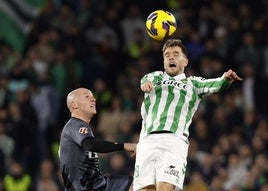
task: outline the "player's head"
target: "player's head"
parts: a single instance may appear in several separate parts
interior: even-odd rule
[[[72,115],[72,116],[80,118],[91,118],[94,114],[98,113],[96,111],[96,100],[93,95],[91,91],[85,88],[78,88],[69,93],[66,100],[68,109],[69,109]]]
[[[164,68],[167,74],[168,74],[171,76],[175,76],[184,72],[184,68],[187,66],[188,62],[188,56],[186,47],[183,44],[181,40],[175,39],[168,39],[163,46],[162,50],[163,54],[164,62]]]

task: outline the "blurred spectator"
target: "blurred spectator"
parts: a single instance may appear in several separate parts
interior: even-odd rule
[[[24,171],[23,166],[19,163],[15,161],[10,164],[10,169],[9,173],[5,175],[3,182],[3,189],[6,191],[12,191],[16,190],[25,191],[31,191],[32,185],[32,177]]]
[[[37,86],[35,85],[32,86],[31,93],[32,97],[30,99],[33,108],[37,116],[38,124],[38,126],[36,130],[37,134],[36,134],[38,142],[38,145],[37,145],[39,153],[40,158],[48,157],[49,150],[48,133],[48,129],[50,128],[57,122],[59,114],[58,115],[59,109],[59,96],[53,86],[48,82],[43,80],[42,85]],[[53,111],[54,115],[52,117],[51,114]]]
[[[76,88],[81,86],[82,84],[82,80],[83,72],[84,68],[81,62],[78,58],[77,56],[77,52],[74,45],[70,44],[66,44],[65,47],[64,51],[65,59],[64,66],[66,70],[67,79],[66,80],[67,90]]]
[[[129,58],[132,59],[136,60],[143,55],[144,55],[148,52],[150,48],[150,45],[147,40],[146,42],[144,31],[140,28],[134,28],[132,32],[133,39],[129,41],[129,42],[126,46],[126,53]]]
[[[245,2],[238,5],[238,16],[243,30],[247,31],[248,30],[251,28],[252,22],[254,18],[253,14],[254,14],[252,10],[250,9],[250,5]]]
[[[98,111],[102,112],[103,109],[107,109],[110,103],[111,103],[112,97],[112,93],[109,86],[108,85],[103,79],[99,78],[94,81],[94,96],[98,101],[97,108],[98,106]]]
[[[116,49],[118,48],[119,42],[118,37],[117,39],[116,33],[113,28],[112,28],[108,25],[107,25],[103,15],[99,14],[100,15],[97,15],[93,18],[92,25],[86,29],[85,33],[87,41],[92,44],[97,44],[99,45],[104,39],[109,38],[111,42],[112,47]]]
[[[249,167],[252,163],[253,159],[251,151],[250,146],[246,144],[242,144],[239,148],[238,150],[239,158],[241,165],[246,167],[249,168]]]
[[[198,143],[200,144],[198,149],[204,152],[208,152],[210,149],[210,141],[209,136],[208,127],[205,121],[201,119],[197,119],[193,127],[193,136]]]
[[[120,14],[122,11],[123,2],[120,2],[120,0],[118,1],[113,1],[111,6],[110,4],[110,7],[107,7],[105,18],[106,21],[108,26],[112,28],[116,35],[118,40],[118,47],[122,47],[124,44],[124,40],[123,33],[122,29],[120,25]]]
[[[209,187],[209,191],[226,191],[223,187],[223,181],[221,177],[219,176],[214,176],[212,179],[212,181]]]
[[[216,50],[217,56],[222,59],[227,58],[229,54],[228,49],[229,51],[229,45],[227,39],[227,30],[225,26],[221,23],[219,23],[219,24],[214,30],[214,37],[216,45]]]
[[[246,63],[243,67],[242,71],[243,69],[244,79],[243,77],[244,82],[242,86],[243,96],[243,104],[244,110],[245,112],[256,109],[255,108],[255,104],[254,89],[255,84],[254,75],[255,71],[251,63]]]
[[[204,38],[208,37],[212,35],[213,28],[214,28],[216,23],[213,18],[213,17],[210,16],[211,13],[210,12],[209,7],[205,6],[201,6],[198,12],[198,28],[197,32],[199,33],[201,38],[206,39]]]
[[[101,54],[99,45],[94,45],[90,47],[90,50],[88,50],[88,54],[84,61],[84,70],[83,81],[86,87],[93,87],[93,84],[96,79],[100,78],[105,79],[106,76],[109,71],[108,70],[108,64],[106,60]]]
[[[5,156],[2,150],[0,148],[0,188],[2,188],[2,181],[4,176],[5,176],[7,169],[6,170],[6,165]]]
[[[193,65],[193,67],[197,68],[196,65],[197,65],[199,60],[204,53],[205,51],[205,47],[202,41],[201,42],[201,37],[199,33],[196,31],[192,31],[190,35],[189,33],[189,42],[185,44],[185,45],[187,49],[189,58],[191,61],[191,65]]]
[[[8,87],[12,95],[11,94],[11,99],[13,102],[16,98],[16,94],[19,92],[25,91],[29,86],[29,78],[28,80],[26,74],[23,69],[22,64],[18,63],[12,68],[12,69],[9,76]]]
[[[148,57],[150,64],[151,62],[151,67],[150,71],[159,71],[163,70],[162,61],[163,63],[162,56],[162,46],[161,42],[153,40],[150,40],[150,42],[151,46],[146,55]]]
[[[15,142],[11,137],[6,134],[6,128],[4,123],[0,122],[0,149],[3,153],[4,154],[5,168],[7,169],[9,166],[10,161],[11,163],[11,157],[14,151],[15,143]]]
[[[210,184],[213,177],[217,175],[217,172],[213,163],[213,161],[212,157],[209,153],[205,153],[202,158],[199,164],[200,168],[200,170],[199,170],[203,178],[205,183],[208,185]]]
[[[261,136],[260,137],[265,143],[266,146],[268,142],[268,122],[266,118],[262,118],[260,119],[259,119],[256,125],[255,131],[255,135],[257,136]],[[268,154],[268,151],[266,151],[265,154]]]
[[[201,174],[197,171],[196,171],[192,173],[191,176],[189,184],[185,186],[184,190],[187,191],[197,191],[195,190],[204,191],[208,191],[208,187],[206,183],[203,180],[203,178]]]
[[[1,108],[5,108],[6,109],[10,103],[11,101],[12,94],[10,90],[8,88],[8,83],[9,79],[8,76],[0,76],[0,106]]]
[[[36,181],[37,184],[35,190],[38,191],[60,191],[62,188],[60,186],[58,178],[54,165],[52,161],[48,159],[45,159],[41,162],[40,167],[40,172]]]
[[[148,38],[144,24],[145,19],[144,19],[140,9],[136,4],[133,3],[129,5],[125,13],[126,13],[126,16],[122,18],[121,23],[121,27],[123,32],[124,40],[124,44],[125,46],[129,46],[130,43],[135,41],[134,39],[136,38],[135,31],[140,31],[141,34],[139,35],[143,38],[149,39]]]
[[[98,123],[98,129],[101,134],[102,132],[102,135],[110,135],[114,136],[118,133],[119,125],[125,120],[126,116],[126,115],[123,111],[122,104],[122,100],[117,96],[113,96],[110,105],[111,106],[106,109],[102,110],[102,112],[98,115],[100,115]]]
[[[254,155],[260,154],[262,153],[266,153],[266,147],[265,140],[263,140],[261,136],[255,134],[252,138],[251,142],[252,146],[252,148]]]
[[[260,190],[261,191],[268,191],[268,184],[266,184],[262,186]]]
[[[120,152],[118,153],[112,153],[109,157],[109,165],[110,169],[108,170],[109,174],[120,174],[125,175],[129,174],[130,168],[129,170],[129,166],[128,162],[130,162],[126,160],[126,155]]]
[[[77,21],[82,28],[85,28],[89,23],[92,19],[93,15],[94,16],[93,14],[95,10],[93,10],[93,1],[89,0],[81,0],[79,4],[79,6],[77,12]]]
[[[248,138],[250,140],[252,139],[254,131],[254,128],[256,124],[256,113],[253,109],[253,111],[249,111],[244,113],[243,126],[242,128],[245,133],[244,133],[247,139]]]
[[[260,67],[262,60],[261,61],[262,55],[261,57],[261,52],[257,46],[256,47],[255,40],[253,34],[248,32],[243,35],[242,44],[238,49],[236,52],[235,56],[235,60],[239,67],[241,69],[245,63],[251,63],[253,68],[259,72],[258,70]]]
[[[39,157],[39,150],[37,150],[37,127],[38,127],[36,114],[30,102],[28,95],[26,91],[22,92],[18,92],[17,97],[17,101],[9,105],[9,116],[7,120],[9,127],[8,132],[11,137],[15,140],[15,148],[14,155],[15,159],[20,161],[24,168],[28,171],[34,174],[35,173]]]
[[[75,23],[75,16],[74,11],[70,6],[70,5],[62,3],[59,7],[59,9],[57,13],[54,17],[52,17],[51,26],[63,32],[67,31],[70,26],[74,21]]]
[[[65,52],[62,50],[59,49],[55,50],[55,57],[54,62],[51,63],[51,79],[60,97],[64,97],[64,96],[67,91],[67,78],[68,78],[67,74],[67,70],[65,65],[66,57]]]
[[[134,110],[135,110],[135,101],[134,92],[130,85],[126,84],[124,84],[119,91],[120,97],[120,98],[122,101],[122,110],[125,112],[130,112]]]
[[[113,47],[112,43],[112,39],[111,36],[105,36],[102,40],[99,45],[99,52],[104,59],[104,61],[107,65],[105,66],[107,67],[104,74],[103,79],[104,80],[107,82],[116,81],[117,75],[123,72],[127,66],[125,63],[123,63],[121,59],[123,55],[122,51],[117,49]],[[115,90],[115,84],[111,83],[110,85],[109,83],[109,89],[113,91]]]
[[[119,124],[117,136],[116,138],[117,142],[131,142],[131,141],[133,134],[133,128],[132,124],[128,118],[127,118]]]
[[[227,174],[228,172],[227,177],[228,175],[227,179],[224,184],[224,188],[227,190],[231,190],[234,186],[241,186],[241,183],[245,182],[245,180],[247,172],[247,167],[242,165],[241,165],[238,154],[236,153],[231,153],[228,159]]]

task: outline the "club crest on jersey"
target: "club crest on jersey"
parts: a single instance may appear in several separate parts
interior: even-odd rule
[[[82,127],[79,129],[79,133],[83,134],[87,134],[89,132],[87,127]]]

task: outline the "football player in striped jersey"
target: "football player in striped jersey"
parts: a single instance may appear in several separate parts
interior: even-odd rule
[[[142,125],[139,142],[137,148],[136,160],[134,178],[134,191],[140,190],[145,191],[167,191],[183,189],[183,185],[187,160],[189,141],[188,143],[189,128],[194,114],[202,98],[207,95],[223,90],[229,87],[232,82],[243,80],[232,70],[226,71],[221,77],[210,79],[194,76],[186,77],[184,70],[188,63],[188,57],[186,48],[180,40],[176,39],[168,39],[163,46],[164,71],[156,71],[145,75],[141,80],[141,89],[144,93],[144,99],[141,107]]]

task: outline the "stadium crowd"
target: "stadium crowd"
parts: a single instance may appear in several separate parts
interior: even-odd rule
[[[23,191],[59,191],[63,190],[58,162],[58,150],[59,136],[64,124],[69,117],[65,102],[67,92],[78,87],[90,88],[97,100],[97,114],[91,122],[95,135],[112,141],[123,142],[138,142],[141,125],[140,106],[143,95],[140,89],[140,80],[143,75],[154,70],[162,70],[162,42],[152,41],[145,32],[145,20],[149,13],[157,9],[169,10],[176,16],[178,27],[173,37],[181,39],[187,47],[190,61],[186,71],[187,76],[194,74],[206,77],[217,77],[230,67],[243,77],[243,82],[236,84],[223,93],[210,96],[202,102],[190,128],[190,144],[186,180],[184,191],[268,191],[268,32],[268,2],[264,0],[253,1],[247,0],[214,0],[206,1],[184,0],[146,0],[146,6],[144,1],[118,0],[64,0],[60,1],[44,0],[38,16],[34,19],[23,50],[19,52],[2,38],[0,44],[0,190],[14,191],[17,185]],[[126,152],[108,154],[99,154],[101,161],[101,169],[104,174],[133,174],[134,160]]]

